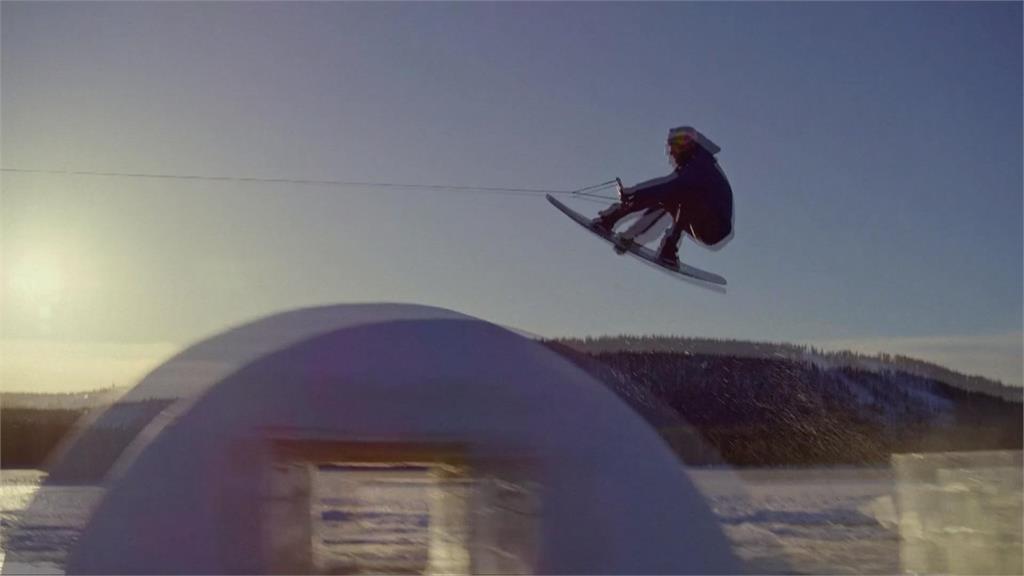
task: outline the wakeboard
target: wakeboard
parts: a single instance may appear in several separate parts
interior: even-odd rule
[[[719,275],[699,269],[681,262],[674,266],[661,261],[653,250],[640,244],[621,241],[616,234],[607,232],[594,226],[590,219],[573,210],[549,194],[546,196],[549,202],[577,223],[614,246],[631,254],[651,264],[669,272],[693,279],[722,286],[726,285],[726,279]]]

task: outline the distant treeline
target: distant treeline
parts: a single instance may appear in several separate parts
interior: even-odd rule
[[[693,340],[686,350],[613,350],[601,344],[590,350],[576,342],[551,341],[544,343],[605,383],[661,432],[667,443],[690,465],[727,464],[747,466],[857,464],[884,464],[894,452],[1022,449],[1022,402],[955,386],[942,379],[894,369],[867,369],[846,363],[821,362],[798,354],[784,354],[787,348],[735,342],[727,344],[744,354],[725,354],[719,342]],[[97,481],[141,429],[170,404],[168,399],[114,404],[79,441],[78,459],[68,459],[51,472],[51,479]],[[0,410],[0,468],[40,468],[60,441],[85,414],[86,409],[39,409],[3,406]],[[715,353],[698,353],[694,349],[715,344]]]
[[[965,375],[932,363],[909,357],[884,353],[869,355],[847,351],[827,351],[811,346],[777,342],[759,342],[725,339],[695,338],[676,336],[646,335],[620,335],[610,336],[560,339],[556,341],[573,349],[590,354],[600,354],[622,352],[662,352],[727,356],[746,358],[782,358],[803,361],[815,361],[833,366],[843,366],[874,371],[894,371],[933,379],[965,390],[981,392],[1018,402],[1024,399],[1024,390],[977,375]]]
[[[0,468],[8,469],[17,468],[41,468],[52,451],[74,426],[87,410],[83,409],[48,409],[14,408],[2,407],[0,411]]]
[[[809,361],[769,355],[731,355],[684,352],[609,352],[583,353],[560,342],[546,343],[606,383],[648,418],[688,464],[727,464],[747,466],[850,464],[883,464],[892,454],[902,452],[1022,449],[1022,403],[958,388],[932,378],[898,371],[871,371],[840,365],[831,369]]]
[[[91,410],[102,411],[102,420],[90,424],[86,433],[78,442],[85,448],[78,451],[78,457],[62,463],[60,469],[51,469],[51,479],[64,480],[68,469],[92,465],[101,462],[103,471],[109,467],[135,437],[153,418],[171,403],[165,399],[149,399],[91,408],[43,409],[2,406],[0,412],[0,468],[43,468],[60,443],[76,426],[92,419]],[[87,480],[98,481],[102,476],[93,476]]]

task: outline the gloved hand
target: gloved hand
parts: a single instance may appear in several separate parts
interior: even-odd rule
[[[620,179],[616,177],[616,181],[618,190],[618,195],[620,202],[625,203],[631,200],[631,198],[634,192],[632,188],[624,187]]]

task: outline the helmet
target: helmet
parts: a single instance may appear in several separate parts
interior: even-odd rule
[[[690,142],[694,143],[713,155],[719,152],[720,148],[697,130],[690,126],[681,126],[669,130],[667,140],[668,144],[684,144]]]

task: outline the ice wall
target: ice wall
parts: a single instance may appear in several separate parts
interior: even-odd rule
[[[892,461],[896,477],[896,492],[899,515],[901,571],[910,574],[1022,574],[1022,501],[1024,497],[1022,478],[1022,453],[1018,451],[973,452],[893,455]]]

